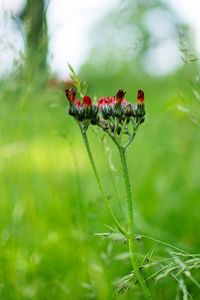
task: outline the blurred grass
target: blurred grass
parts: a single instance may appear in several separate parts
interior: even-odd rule
[[[93,235],[97,232],[107,231],[103,224],[113,225],[100,197],[83,145],[80,134],[73,119],[67,116],[65,98],[62,89],[38,88],[29,83],[21,88],[15,83],[8,82],[1,86],[0,113],[0,209],[1,213],[0,224],[0,299],[110,299],[115,289],[113,283],[116,279],[129,273],[131,268],[129,263],[116,260],[115,255],[127,251],[126,246],[100,240]],[[176,105],[180,101],[176,86],[172,84],[172,79],[154,82],[136,78],[135,87],[144,87],[147,100],[147,120],[139,131],[134,143],[128,151],[129,169],[135,200],[137,227],[138,232],[142,232],[176,244],[191,252],[199,252],[200,241],[199,222],[200,203],[199,162],[200,137],[198,128],[194,126],[187,116],[177,110]],[[110,196],[115,210],[122,222],[126,207],[119,163],[116,152],[107,140],[108,153],[112,155],[111,159],[115,170],[112,176],[108,167],[106,153],[103,149],[101,137],[91,129],[89,135],[102,179]],[[113,94],[119,88],[128,89],[128,96],[133,100],[131,82],[120,82],[116,79],[111,87],[106,79],[90,79],[87,75],[91,95]],[[174,299],[176,292],[176,286],[172,279],[167,279],[154,286],[155,299]],[[130,290],[126,295],[119,297],[121,299],[130,299],[134,292]],[[189,285],[191,293],[198,299],[198,295],[194,287]],[[137,289],[134,293],[135,299],[142,299]]]

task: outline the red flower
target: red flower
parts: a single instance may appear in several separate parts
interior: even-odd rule
[[[117,96],[100,97],[98,101],[98,106],[104,114],[104,116],[114,115],[115,106],[118,104],[123,106],[128,104],[127,100],[125,99],[124,98],[125,93],[123,90],[119,90],[116,95]]]
[[[138,90],[137,97],[137,103],[140,104],[144,104],[144,92],[142,90]]]
[[[81,101],[79,99],[75,99],[73,103],[77,108],[83,107],[82,106]]]
[[[100,97],[98,101],[98,106],[100,107],[104,105],[112,105],[117,103],[116,100],[117,99],[113,96],[109,96],[107,97]]]
[[[109,105],[112,105],[117,103],[116,100],[115,96],[109,96],[107,99]]]
[[[92,106],[92,101],[90,97],[88,96],[84,96],[83,99],[83,104],[86,106]]]
[[[100,107],[104,105],[108,105],[109,103],[109,101],[107,97],[100,97],[98,101],[98,107]]]

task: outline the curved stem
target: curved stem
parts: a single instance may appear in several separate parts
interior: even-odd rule
[[[133,119],[131,119],[131,122],[133,127],[133,131],[129,138],[127,142],[124,146],[125,149],[130,145],[133,140],[135,136],[140,123],[139,121],[137,124],[135,124]]]
[[[125,154],[125,148],[122,146],[118,146],[119,151],[120,155],[123,173],[124,181],[126,189],[127,202],[128,206],[128,235],[129,251],[132,265],[134,273],[141,287],[146,298],[147,299],[152,299],[151,293],[150,292],[147,286],[139,267],[138,261],[136,257],[137,247],[134,230],[133,209],[132,199],[130,185],[128,171]]]
[[[100,191],[106,205],[106,206],[110,213],[116,225],[120,232],[126,236],[127,238],[127,232],[121,225],[118,221],[116,217],[113,212],[108,199],[105,193],[100,180],[96,167],[92,154],[88,140],[87,135],[84,129],[80,127],[82,135],[87,152],[92,168],[98,185]]]

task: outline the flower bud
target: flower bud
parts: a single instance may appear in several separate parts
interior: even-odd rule
[[[117,103],[121,103],[124,98],[124,97],[126,93],[127,92],[122,91],[124,90],[119,90],[117,93],[115,98],[116,98]]]
[[[73,103],[75,99],[76,95],[76,92],[74,88],[70,89],[68,87],[65,91],[66,96],[70,103]]]
[[[136,104],[131,104],[131,109],[132,111],[131,116],[136,117],[137,117],[138,105]]]
[[[68,110],[69,115],[74,116],[74,118],[77,114],[77,110],[75,106],[74,105],[70,105],[69,109]]]
[[[92,101],[90,97],[88,96],[84,96],[83,99],[83,104],[86,106],[92,106]]]
[[[99,109],[97,105],[92,105],[91,108],[91,118],[95,118],[97,116]]]
[[[114,108],[113,115],[114,116],[120,119],[121,118],[123,113],[122,110],[120,103],[117,103]]]
[[[138,90],[137,97],[137,103],[140,104],[144,104],[144,92],[142,90]]]
[[[130,103],[128,103],[123,105],[122,104],[122,108],[123,114],[126,116],[124,117],[128,117],[133,115],[132,112],[132,108]]]

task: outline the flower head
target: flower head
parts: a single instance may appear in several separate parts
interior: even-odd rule
[[[90,97],[85,95],[82,100],[82,101],[76,98],[76,92],[74,88],[70,89],[66,89],[65,92],[66,96],[69,101],[70,106],[68,111],[69,115],[73,116],[76,119],[80,121],[89,120],[94,124],[95,124],[98,112],[98,106],[92,104],[92,101]]]
[[[140,104],[144,104],[144,92],[142,90],[138,90],[137,97],[137,103]]]

